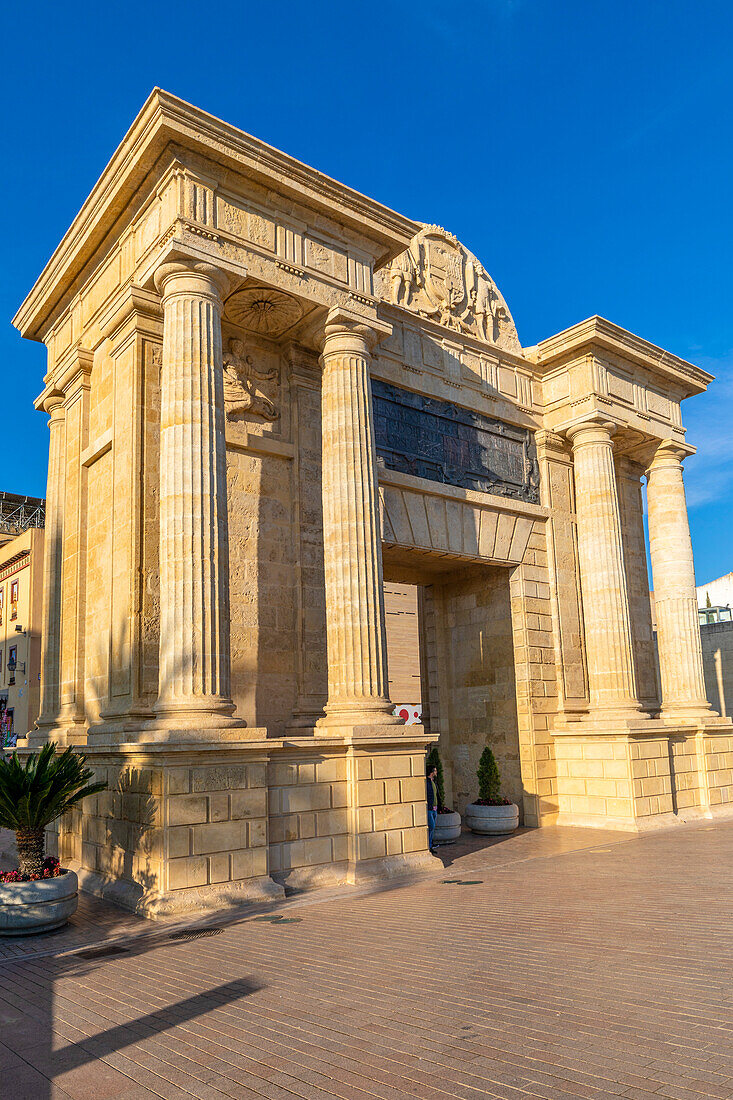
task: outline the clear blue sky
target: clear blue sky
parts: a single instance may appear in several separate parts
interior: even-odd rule
[[[159,85],[416,219],[443,224],[478,255],[499,285],[515,317],[522,343],[528,346],[596,312],[718,375],[708,395],[690,400],[682,410],[689,438],[701,452],[688,462],[688,492],[699,583],[733,570],[730,511],[733,498],[733,455],[729,440],[733,395],[732,174],[733,5],[724,2],[503,0],[404,3],[207,3],[8,5],[1,58],[6,154],[1,343],[6,448],[2,489],[44,495],[47,440],[45,417],[31,409],[44,375],[45,349],[21,340],[9,322],[152,87]]]

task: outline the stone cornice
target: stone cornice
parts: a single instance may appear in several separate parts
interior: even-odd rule
[[[541,342],[532,350],[533,358],[544,374],[567,359],[586,353],[592,354],[596,349],[608,350],[662,378],[674,380],[684,391],[686,396],[704,392],[714,377],[700,368],[645,340],[601,317],[594,316]]]
[[[420,225],[213,116],[158,88],[154,89],[13,320],[23,337],[41,339],[44,324],[60,298],[95,252],[166,149],[173,144],[194,151],[261,184],[352,227],[374,242],[379,264],[404,251]]]

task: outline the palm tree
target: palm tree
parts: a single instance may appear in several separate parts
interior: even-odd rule
[[[0,826],[15,831],[21,874],[41,874],[45,848],[44,829],[52,822],[86,797],[106,788],[107,782],[90,783],[94,771],[86,766],[86,757],[69,747],[58,756],[54,743],[46,743],[38,754],[30,754],[23,767],[15,752],[11,758],[0,761]]]

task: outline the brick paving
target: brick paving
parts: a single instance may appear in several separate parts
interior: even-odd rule
[[[375,891],[298,897],[266,913],[232,913],[218,935],[172,941],[170,927],[130,925],[126,940],[109,941],[110,956],[91,951],[49,955],[49,944],[0,965],[0,1096],[9,1100],[183,1098],[398,1100],[484,1097],[557,1100],[612,1097],[694,1100],[699,1097],[733,1098],[733,984],[731,980],[733,822],[670,830],[640,838],[563,830],[528,831],[485,847],[472,841],[442,851],[447,870],[418,882]]]

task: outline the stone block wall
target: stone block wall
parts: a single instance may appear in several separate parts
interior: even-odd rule
[[[553,736],[550,731],[558,706],[558,680],[552,603],[548,572],[547,525],[535,522],[522,563],[513,571],[510,582],[510,593],[519,752],[521,770],[523,821],[527,826],[539,826],[542,822],[551,823],[558,812],[557,774]]]
[[[322,752],[310,750],[294,755],[278,753],[268,765],[268,806],[270,849],[270,872],[277,881],[317,882],[323,879],[345,882],[348,856],[348,839],[349,823],[346,756],[342,754],[324,758]]]
[[[369,863],[424,850],[427,846],[424,753],[392,748],[388,751],[347,748],[328,753],[327,745],[275,753],[268,767],[270,872],[275,880],[291,886],[314,885],[325,882],[353,881],[369,873]]]
[[[665,737],[649,737],[632,740],[629,745],[634,817],[640,819],[672,813],[674,809],[672,778],[670,767],[669,739]]]
[[[267,806],[266,765],[264,760],[238,764],[207,766],[183,766],[166,769],[165,773],[168,862],[168,890],[217,885],[268,875],[267,844]]]
[[[247,761],[204,764],[200,758],[180,762],[171,752],[171,761],[151,766],[135,766],[109,758],[100,763],[90,759],[96,780],[107,780],[108,789],[85,800],[82,809],[74,809],[64,817],[53,832],[49,849],[78,871],[83,886],[130,908],[153,913],[193,907],[199,889],[224,899],[249,895],[268,874],[268,830],[265,756],[253,754]]]
[[[711,734],[706,731],[703,735],[703,748],[709,795],[709,803],[711,811],[733,803],[733,732]]]
[[[422,851],[427,847],[427,813],[424,753],[406,750],[398,753],[363,750],[350,754],[348,761],[352,794],[353,833],[351,839],[353,864],[359,861],[362,873],[368,874],[368,861],[393,857],[395,867],[399,867],[399,857]]]
[[[632,771],[629,745],[625,737],[609,738],[563,735],[555,737],[555,749],[557,773],[557,785],[561,814],[560,824],[567,820],[579,823],[603,825],[609,817],[617,821],[633,822]]]
[[[704,807],[707,801],[707,796],[704,771],[704,761],[701,757],[699,736],[695,733],[669,737],[669,762],[673,785],[675,806],[678,812],[682,812]]]

